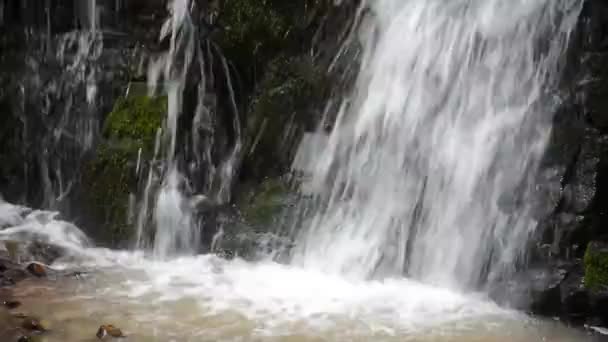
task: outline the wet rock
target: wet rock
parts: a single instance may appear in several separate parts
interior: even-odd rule
[[[560,284],[566,279],[567,273],[567,267],[552,267],[547,265],[532,268],[516,273],[513,277],[493,284],[489,290],[489,294],[491,298],[500,304],[521,310],[529,310],[535,313],[545,315],[556,315],[560,310]]]
[[[44,332],[48,330],[48,325],[47,323],[36,318],[27,317],[23,319],[21,326],[21,327],[30,331],[39,332]]]
[[[587,227],[584,216],[567,213],[558,213],[544,221],[539,225],[539,229],[544,233],[543,241],[549,248],[547,252],[543,253],[543,260],[549,261],[552,257],[559,256],[568,259],[575,256],[579,256],[579,250],[581,250],[585,241]]]
[[[46,267],[41,264],[37,263],[30,263],[26,268],[29,273],[37,277],[46,277],[47,275]]]
[[[541,171],[537,177],[535,191],[532,206],[533,208],[532,213],[535,218],[542,219],[553,213],[557,207],[562,197],[563,188],[562,183],[566,168],[563,166],[554,166]],[[527,199],[512,200],[508,201],[504,199],[500,201],[501,209],[506,212],[511,213],[516,211],[521,206],[521,202]],[[504,197],[509,198],[506,194]],[[510,204],[512,201],[515,204]],[[509,204],[503,204],[506,202]]]
[[[268,227],[281,218],[282,212],[295,200],[294,195],[290,191],[288,183],[284,179],[278,178],[264,180],[261,184],[247,186],[243,186],[236,199],[237,207],[243,219],[247,224],[258,227]]]
[[[597,178],[602,150],[601,147],[602,143],[599,134],[594,130],[588,130],[585,137],[585,141],[578,156],[571,176],[568,183],[564,188],[563,203],[563,211],[575,213],[583,213],[589,210],[597,193]]]
[[[104,325],[100,326],[96,334],[97,338],[102,339],[107,338],[105,337],[116,338],[120,338],[125,337],[121,330],[113,325],[109,324],[110,325]]]
[[[21,306],[21,302],[17,301],[10,300],[6,301],[3,301],[2,304],[3,305],[7,308],[12,310],[13,309],[17,308],[17,307]]]
[[[552,269],[549,267],[528,272],[526,288],[528,288],[527,293],[531,301],[531,309],[533,312],[545,315],[554,315],[560,312],[561,308],[561,292],[560,285],[566,278],[567,274],[567,270],[563,268]]]
[[[0,276],[0,286],[12,286],[24,279],[28,277],[28,272],[20,268],[11,268],[1,273]]]
[[[577,263],[570,268],[567,277],[560,285],[560,290],[561,316],[572,322],[583,323],[590,311],[590,303],[588,291],[584,286],[583,278],[584,274],[583,267]]]
[[[34,241],[29,243],[26,250],[26,260],[22,261],[37,261],[41,262],[45,264],[52,264],[53,262],[66,254],[66,251],[62,248],[58,246],[53,245],[44,243],[39,241]]]
[[[83,164],[82,171],[84,212],[93,225],[102,225],[93,236],[99,241],[112,245],[117,245],[124,241],[130,241],[134,232],[129,210],[130,194],[137,192],[137,172],[144,174],[143,168],[152,159],[157,131],[161,125],[167,106],[167,98],[163,96],[155,97],[149,97],[145,95],[131,95],[117,100],[112,111],[108,114],[104,124],[103,131],[105,142],[96,147],[95,157]],[[141,165],[138,170],[138,159]]]
[[[40,262],[46,264],[51,264],[56,260],[66,255],[67,251],[62,247],[36,240],[36,237],[27,237],[22,241],[12,240],[0,241],[0,256],[4,257],[12,261],[21,263],[26,262]]]

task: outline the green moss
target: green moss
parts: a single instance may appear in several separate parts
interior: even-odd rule
[[[135,176],[132,167],[133,151],[122,147],[114,147],[104,144],[98,148],[96,159],[86,164],[83,174],[83,179],[89,204],[93,209],[96,221],[104,223],[104,237],[112,243],[119,242],[129,235],[130,228],[127,222],[128,206],[130,189],[135,180]]]
[[[281,43],[287,32],[288,25],[284,17],[275,11],[270,1],[264,0],[228,0],[221,13],[224,26],[219,42],[229,59],[236,63],[239,68],[243,70],[254,68],[266,59],[272,52],[281,50]]]
[[[142,148],[149,150],[153,149],[156,133],[161,124],[167,108],[167,97],[158,97],[152,98],[145,96],[131,96],[133,97],[121,98],[116,102],[112,111],[106,119],[103,131],[104,135],[109,139],[116,140],[128,140]]]
[[[608,286],[608,248],[604,247],[598,242],[591,242],[588,246],[584,257],[585,275],[584,281],[586,287],[592,290],[599,290],[607,286]]]
[[[324,12],[320,8],[327,8],[332,5],[331,0],[300,0],[296,1],[274,0],[226,0],[220,10],[222,30],[218,41],[228,59],[235,63],[245,76],[246,80],[255,82],[259,75],[264,74],[267,63],[280,54],[299,55],[309,50],[312,39],[315,35],[315,28],[311,28],[311,23]]]
[[[135,169],[140,149],[143,157],[142,164],[150,157],[154,147],[156,134],[166,113],[167,103],[166,97],[151,98],[144,96],[130,96],[132,97],[118,99],[112,112],[107,115],[103,130],[103,135],[105,139],[97,148],[95,157],[83,166],[82,180],[88,206],[94,221],[104,223],[102,239],[112,244],[125,241],[131,238],[132,228],[128,221],[129,194],[136,192],[136,180]]]
[[[247,223],[257,226],[269,226],[280,213],[284,206],[289,187],[280,179],[267,179],[262,184],[246,193],[237,204],[243,217]]]

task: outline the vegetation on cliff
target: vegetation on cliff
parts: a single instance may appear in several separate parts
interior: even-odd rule
[[[604,244],[594,241],[589,244],[585,253],[584,261],[585,273],[584,281],[587,288],[594,291],[608,288],[608,247]]]
[[[98,147],[94,158],[85,164],[83,172],[83,183],[88,200],[88,205],[95,219],[104,224],[102,238],[109,243],[114,244],[124,241],[131,237],[132,230],[128,219],[129,197],[136,189],[136,165],[141,152],[142,164],[151,157],[154,148],[156,133],[161,125],[167,106],[165,97],[132,96],[118,99],[112,112],[107,115],[103,130],[104,140]]]

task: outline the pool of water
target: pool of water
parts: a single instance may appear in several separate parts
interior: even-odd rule
[[[270,262],[251,263],[240,260],[226,260],[212,256],[189,257],[167,261],[152,261],[139,254],[114,252],[105,250],[88,250],[88,259],[68,263],[64,262],[53,265],[56,269],[94,270],[83,276],[43,280],[28,280],[17,288],[13,296],[24,304],[15,311],[42,317],[51,328],[42,341],[94,341],[97,328],[102,324],[111,324],[120,327],[130,341],[506,341],[598,341],[585,331],[568,327],[558,322],[533,318],[521,313],[501,308],[480,296],[463,294],[414,282],[406,279],[389,279],[382,281],[357,281]]]

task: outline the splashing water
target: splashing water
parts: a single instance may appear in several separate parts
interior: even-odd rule
[[[157,137],[155,163],[158,159],[164,163],[160,171],[150,167],[137,224],[137,247],[144,249],[152,248],[154,255],[159,258],[187,254],[194,254],[201,249],[201,229],[196,217],[195,208],[202,200],[213,205],[229,203],[231,190],[242,147],[239,115],[236,105],[227,61],[213,43],[204,39],[205,32],[197,25],[195,13],[201,10],[196,2],[188,0],[174,0],[168,3],[169,16],[161,28],[160,41],[168,41],[169,49],[149,64],[148,83],[151,95],[157,94],[161,86],[168,99],[167,116],[161,132]],[[217,96],[214,92],[214,62],[223,70],[230,106],[234,114],[231,128],[234,132],[234,141],[228,144],[230,149],[218,158],[212,155],[219,136],[217,121]],[[186,97],[189,92],[195,93],[196,107],[186,107]],[[152,241],[145,236],[150,234],[150,227],[154,228]],[[156,186],[154,179],[159,179],[161,183]],[[193,180],[192,174],[201,179]],[[212,59],[219,55],[218,62]],[[189,141],[192,146],[184,146]]]
[[[548,94],[559,78],[558,64],[577,19],[581,3],[577,0],[516,1],[480,0],[439,1],[435,0],[384,0],[367,2],[372,17],[362,24],[361,38],[364,51],[355,92],[345,102],[323,153],[307,167],[311,172],[311,182],[321,202],[293,257],[294,264],[362,279],[379,274],[397,275],[405,273],[423,281],[465,288],[476,285],[486,277],[497,277],[509,270],[522,254],[535,225],[529,204],[524,204],[513,214],[503,213],[498,205],[499,197],[514,193],[525,199],[531,198],[533,189],[530,180],[539,163],[550,131],[551,116],[558,102]]]
[[[4,240],[41,241],[63,247],[69,253],[49,267],[55,271],[64,274],[86,271],[84,280],[65,277],[49,280],[24,281],[14,288],[14,298],[22,302],[21,310],[43,316],[55,329],[44,337],[49,341],[89,341],[101,322],[114,322],[133,340],[152,341],[182,340],[187,341],[319,341],[480,341],[593,341],[584,333],[552,322],[538,321],[519,313],[501,308],[479,296],[459,293],[401,278],[372,281],[350,280],[341,276],[269,262],[250,263],[239,259],[227,260],[211,255],[192,256],[162,260],[148,258],[142,252],[116,251],[91,247],[86,238],[74,225],[56,219],[56,213],[30,209],[5,203],[0,198],[0,221],[10,226],[0,232],[0,249]]]

